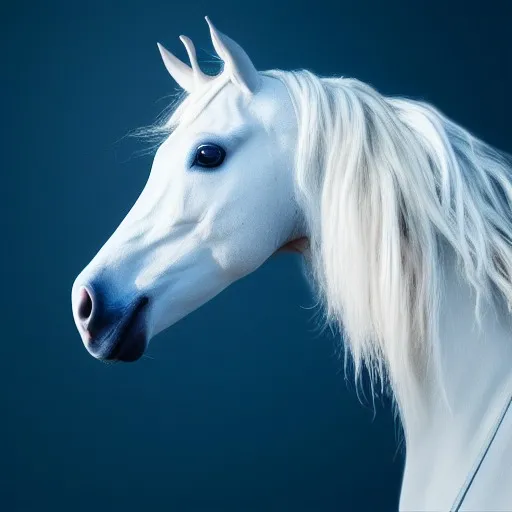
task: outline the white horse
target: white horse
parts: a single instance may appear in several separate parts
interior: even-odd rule
[[[366,366],[374,384],[392,393],[405,430],[406,460],[400,502],[402,510],[512,510],[512,312],[512,173],[509,158],[488,146],[423,102],[385,97],[356,79],[321,78],[307,71],[257,71],[241,47],[217,30],[207,18],[215,51],[225,64],[222,72],[214,78],[201,72],[191,40],[181,36],[191,62],[191,68],[158,45],[167,70],[187,94],[168,120],[154,129],[166,137],[156,153],[148,184],[123,222],[74,283],[72,297],[74,319],[87,350],[98,359],[132,361],[141,357],[151,338],[215,296],[232,283],[257,269],[267,258],[283,247],[300,251],[307,260],[311,281],[326,310],[326,320],[341,327],[358,376]]]

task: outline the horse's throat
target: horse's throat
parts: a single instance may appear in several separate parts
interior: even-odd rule
[[[302,238],[295,239],[287,243],[280,248],[277,252],[290,252],[303,253],[307,251],[309,247],[309,241],[307,237],[300,237]]]

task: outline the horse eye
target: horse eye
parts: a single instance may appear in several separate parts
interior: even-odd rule
[[[221,165],[226,155],[225,150],[221,147],[215,144],[208,143],[210,144],[202,144],[197,148],[194,163],[199,166],[204,167],[210,168],[217,167]]]

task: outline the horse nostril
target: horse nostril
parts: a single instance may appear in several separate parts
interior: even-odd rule
[[[79,320],[83,323],[84,327],[87,327],[92,314],[93,306],[93,299],[90,292],[84,287],[82,287],[79,295],[77,312]]]

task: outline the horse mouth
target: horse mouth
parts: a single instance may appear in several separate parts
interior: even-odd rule
[[[98,353],[92,354],[99,359],[106,361],[112,361],[133,362],[139,359],[144,353],[147,347],[146,319],[145,319],[147,308],[149,301],[147,297],[140,297],[134,304],[115,328],[101,340],[97,340],[102,347]]]

